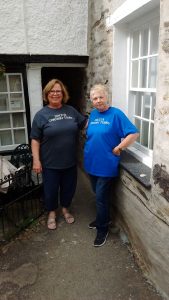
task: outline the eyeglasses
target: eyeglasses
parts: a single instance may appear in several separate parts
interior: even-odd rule
[[[51,90],[50,89],[49,94],[56,94],[54,93],[58,94],[61,94],[62,92],[62,90]]]

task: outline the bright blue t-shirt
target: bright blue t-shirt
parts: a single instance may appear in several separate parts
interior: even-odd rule
[[[92,175],[104,177],[116,177],[118,174],[120,156],[114,155],[111,150],[121,142],[121,138],[125,138],[127,135],[138,132],[137,128],[135,127],[123,112],[119,109],[114,107],[110,107],[107,111],[101,112],[95,109],[91,112],[88,125],[87,132],[87,139],[85,144],[84,153],[84,165],[86,172]]]

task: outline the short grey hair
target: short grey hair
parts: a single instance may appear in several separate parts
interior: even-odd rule
[[[105,85],[101,84],[95,84],[90,90],[90,97],[92,97],[92,95],[95,91],[99,91],[103,92],[106,97],[108,97],[108,93]]]

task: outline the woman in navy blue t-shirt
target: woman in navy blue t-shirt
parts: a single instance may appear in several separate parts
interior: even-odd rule
[[[47,105],[37,112],[34,118],[31,131],[33,162],[33,170],[37,173],[42,172],[44,197],[45,206],[49,213],[47,223],[48,229],[56,229],[56,211],[58,207],[58,200],[62,208],[62,213],[67,223],[71,225],[74,221],[74,218],[69,209],[75,192],[77,180],[76,160],[78,131],[84,127],[87,119],[75,109],[73,107],[66,104],[69,98],[67,90],[63,83],[57,79],[53,79],[44,87],[43,94],[44,100]]]

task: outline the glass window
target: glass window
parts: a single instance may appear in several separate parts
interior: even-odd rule
[[[135,118],[135,123],[134,121],[135,125],[139,131],[140,133],[141,129],[141,121],[142,120]],[[140,138],[141,136],[140,134],[137,140],[137,142],[140,142]]]
[[[4,94],[0,94],[0,111],[8,111],[9,109],[9,99],[7,94],[6,93]]]
[[[134,87],[138,87],[138,61],[133,61],[132,64],[132,77],[131,86]]]
[[[146,147],[148,147],[148,135],[149,123],[146,121],[142,121],[141,136],[141,144]]]
[[[25,130],[14,130],[14,138],[15,144],[19,144],[27,142],[25,140]]]
[[[7,84],[5,76],[1,76],[3,77],[0,77],[0,92],[7,92]]]
[[[17,113],[13,114],[13,127],[24,127],[24,114],[22,113]]]
[[[154,140],[154,125],[152,122],[150,125],[150,137],[149,141],[150,141],[149,147],[152,151],[153,150]]]
[[[144,94],[143,99],[143,112],[142,117],[148,119],[150,118],[150,95],[148,94]]]
[[[141,112],[142,102],[141,93],[137,93],[136,96],[135,100],[136,98],[135,103],[135,115],[140,116],[141,116]]]
[[[9,78],[9,84],[10,92],[18,92],[22,91],[21,83],[21,79],[19,75],[11,75]]]
[[[19,73],[15,74],[7,73],[0,78],[0,121],[1,119],[0,126],[0,150],[3,150],[15,148],[19,144],[27,142],[27,131],[26,120],[25,109],[24,96],[22,78],[22,74]]]
[[[133,41],[132,54],[132,58],[137,58],[139,55],[139,31],[135,32],[133,34]]]
[[[152,94],[151,101],[151,120],[154,120],[155,109],[156,99],[156,95],[154,94]]]
[[[158,37],[159,25],[155,24],[156,25],[143,24],[144,28],[136,31],[131,34],[131,47],[130,70],[130,81],[131,83],[129,93],[129,106],[133,112],[134,122],[140,133],[140,136],[137,140],[137,144],[139,149],[147,148],[149,150],[153,150],[154,136],[154,116],[156,101],[156,89],[157,69],[158,47]]]
[[[4,146],[11,145],[12,143],[12,134],[11,130],[2,130],[4,131],[0,131],[0,146]]]
[[[147,56],[148,54],[148,36],[149,32],[148,29],[146,29],[142,31],[141,34],[141,56]]]
[[[151,88],[156,88],[157,71],[157,57],[153,57],[149,59],[149,80],[148,87]]]
[[[24,106],[23,99],[23,95],[18,93],[14,93],[10,95],[10,104],[11,110],[23,110]]]
[[[159,32],[159,25],[157,24],[153,26],[152,26],[150,30],[150,54],[154,54],[158,53],[158,48]]]
[[[0,125],[1,123],[0,127],[3,128],[10,128],[11,126],[10,119],[10,115],[8,114],[2,114],[0,115],[1,121]]]
[[[144,59],[140,61],[140,75],[139,79],[140,77],[139,83],[139,87],[141,88],[145,88],[147,83],[147,59]]]

